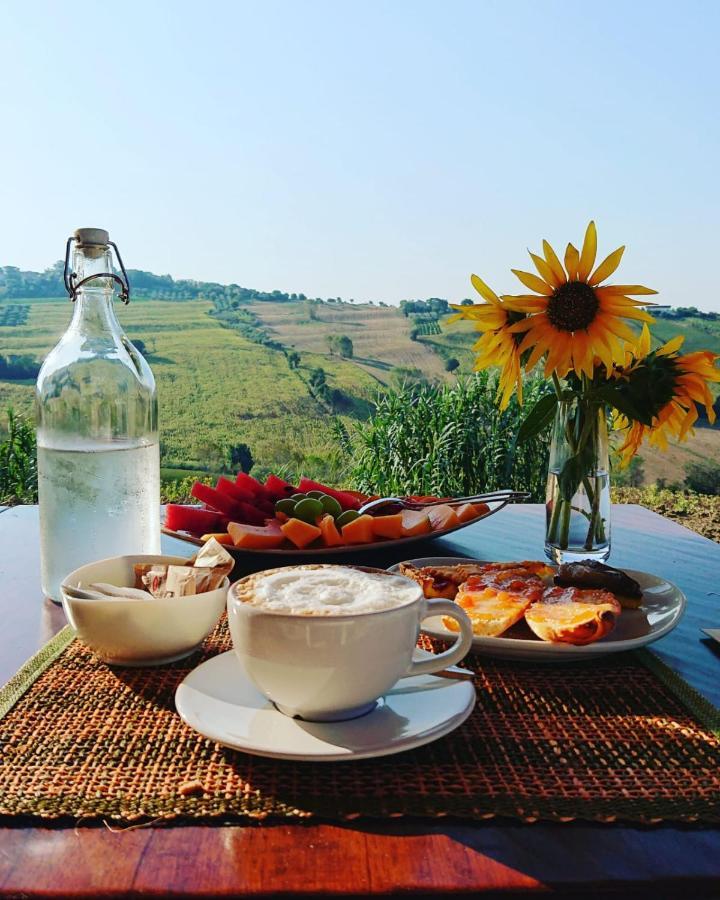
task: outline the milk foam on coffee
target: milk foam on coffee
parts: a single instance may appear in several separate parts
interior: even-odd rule
[[[418,598],[419,586],[405,577],[365,572],[340,566],[304,569],[296,567],[271,573],[256,580],[251,597],[243,596],[244,601],[270,611],[296,615],[323,616],[369,613],[404,605]]]

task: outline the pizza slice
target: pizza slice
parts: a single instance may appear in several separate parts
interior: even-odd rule
[[[483,564],[465,564],[450,566],[437,566],[416,567],[410,564],[403,563],[398,567],[401,574],[412,579],[422,586],[425,598],[438,598],[455,599],[459,588],[471,575],[482,571]]]
[[[525,611],[525,620],[533,632],[544,641],[585,645],[596,641],[604,637],[612,631],[621,612],[621,606],[613,594],[605,590],[570,587],[551,587],[544,591],[542,597]]]
[[[446,566],[433,566],[417,567],[407,563],[400,563],[399,570],[401,574],[414,580],[423,587],[425,598],[440,598],[455,599],[459,589],[469,578],[477,576],[487,576],[486,583],[493,584],[493,575],[512,577],[522,579],[534,576],[548,579],[554,574],[554,570],[544,562],[525,561],[519,562],[485,563],[469,563]]]
[[[535,574],[525,574],[523,578],[518,576],[517,570],[506,569],[472,575],[460,588],[456,597],[456,603],[465,610],[472,624],[474,635],[488,637],[499,636],[521,620],[530,606],[542,597],[546,584]],[[456,631],[460,628],[450,617],[443,617],[443,623],[448,629]]]

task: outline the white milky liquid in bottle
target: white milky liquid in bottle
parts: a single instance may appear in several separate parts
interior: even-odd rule
[[[42,587],[46,595],[59,602],[59,584],[70,571],[88,562],[110,556],[160,552],[159,497],[159,454],[156,389],[151,369],[121,329],[113,310],[112,264],[107,232],[97,229],[81,229],[76,232],[72,268],[75,277],[71,285],[78,285],[73,318],[66,332],[43,363],[36,386],[39,503]],[[91,275],[103,276],[79,284]]]

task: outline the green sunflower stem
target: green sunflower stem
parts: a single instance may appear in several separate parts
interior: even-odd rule
[[[551,448],[548,487],[546,550],[549,556],[555,560],[588,554],[599,556],[607,555],[609,548],[607,514],[609,506],[608,461],[608,437],[603,404],[590,398],[592,384],[589,378],[568,379],[574,390],[574,397],[567,388],[564,392],[557,376],[553,374],[553,384],[559,401],[556,416]]]

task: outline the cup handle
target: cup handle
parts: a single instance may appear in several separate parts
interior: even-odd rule
[[[468,653],[472,645],[473,634],[472,625],[465,611],[452,600],[442,599],[431,599],[426,601],[426,607],[421,621],[430,616],[446,615],[456,620],[460,627],[460,632],[456,640],[448,650],[419,661],[413,661],[404,677],[432,673],[462,660]]]

